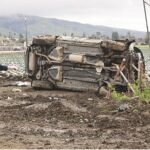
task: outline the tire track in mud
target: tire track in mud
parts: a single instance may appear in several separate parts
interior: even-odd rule
[[[87,108],[86,110],[85,108],[80,106],[80,107],[76,105],[78,104],[71,102],[67,101],[69,100],[64,99],[60,99],[60,102],[66,107],[71,109],[72,111],[77,112],[87,112]]]
[[[24,148],[38,148],[36,147],[45,148],[148,148],[150,145],[150,126],[149,128],[150,120],[150,104],[141,103],[140,108],[137,101],[124,101],[120,102],[109,100],[103,99],[98,97],[94,94],[90,93],[78,93],[59,91],[35,91],[32,89],[22,88],[22,92],[18,93],[12,93],[11,90],[6,88],[7,92],[0,91],[0,131],[1,135],[0,140],[0,147],[5,148],[15,148],[19,147]],[[129,107],[126,111],[118,111],[118,107],[125,103],[127,103],[133,107]],[[28,96],[26,97],[22,96],[25,92]],[[8,100],[8,97],[13,98]],[[9,138],[9,143],[7,142]]]

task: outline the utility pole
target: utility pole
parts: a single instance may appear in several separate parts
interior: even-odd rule
[[[26,34],[25,32],[26,36],[26,48],[28,45],[28,37],[27,24],[27,18],[25,16],[24,20],[25,18],[25,26]]]
[[[148,41],[149,47],[150,49],[150,36],[149,33],[150,35],[149,31],[148,22],[146,8],[146,3],[149,7],[150,6],[149,2],[148,4],[145,0],[143,0],[143,4],[145,17],[146,24],[147,32]]]

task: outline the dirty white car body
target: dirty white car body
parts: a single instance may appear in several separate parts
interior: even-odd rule
[[[117,73],[118,71],[115,65],[121,66],[123,63],[123,70],[121,67],[121,71],[129,82],[134,82],[138,77],[138,72],[133,68],[138,68],[138,63],[140,59],[144,59],[142,54],[140,50],[134,46],[132,41],[106,41],[95,39],[88,39],[78,38],[64,37],[52,36],[48,35],[46,36],[39,36],[34,38],[32,44],[28,48],[26,52],[26,67],[28,75],[32,80],[32,86],[35,87],[45,88],[52,89],[64,89],[80,91],[84,91],[91,90],[98,91],[102,87],[107,86],[109,82],[115,86],[119,86],[126,87],[128,82],[121,76]]]

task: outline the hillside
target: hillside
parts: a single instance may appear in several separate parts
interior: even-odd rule
[[[76,36],[84,35],[82,34],[84,33],[87,35],[91,35],[97,33],[95,32],[99,32],[107,36],[111,36],[112,32],[114,31],[118,31],[119,35],[123,35],[124,36],[129,32],[136,37],[144,37],[145,35],[145,33],[144,32],[136,31],[125,29],[114,28],[110,27],[102,26],[98,26],[87,24],[83,24],[76,22],[74,22],[63,20],[51,18],[46,18],[34,16],[27,16],[27,20],[28,32],[30,36],[42,34],[54,34],[61,35],[65,33],[70,36],[72,32]],[[25,24],[24,15],[15,15],[11,16],[0,16],[0,33],[3,34],[8,34],[17,35],[20,33],[25,34]]]

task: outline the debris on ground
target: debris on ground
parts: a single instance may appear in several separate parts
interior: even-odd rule
[[[124,103],[126,104],[121,104],[118,109],[118,111],[124,111],[128,109],[129,109],[129,104]]]
[[[150,137],[149,139],[150,131],[150,103],[145,103],[141,101],[139,107],[139,101],[135,99],[127,101],[117,101],[100,97],[91,92],[74,92],[47,90],[35,90],[30,87],[21,87],[21,90],[13,86],[5,87],[1,86],[0,89],[0,148],[11,148],[18,149],[16,148],[25,149],[30,148],[51,149],[49,148],[56,149],[60,148],[69,149],[77,148],[80,149],[97,149],[102,148],[113,149],[118,148],[145,149],[150,147]],[[5,79],[3,83],[10,81],[11,80]],[[20,92],[11,92],[15,89]]]
[[[12,92],[21,92],[23,90],[16,88],[14,88],[13,87]]]

